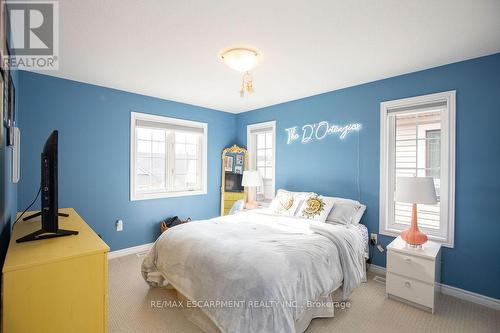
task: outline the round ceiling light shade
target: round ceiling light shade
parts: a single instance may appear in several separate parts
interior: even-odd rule
[[[257,64],[260,56],[258,51],[254,49],[243,47],[236,47],[234,48],[226,49],[220,53],[220,58],[226,65],[232,69],[237,71],[244,72],[249,71],[254,68]]]

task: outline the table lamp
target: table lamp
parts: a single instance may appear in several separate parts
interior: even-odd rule
[[[420,247],[429,240],[427,236],[419,230],[417,222],[417,204],[433,204],[437,203],[437,199],[435,189],[434,182],[432,177],[398,177],[397,180],[395,198],[398,202],[412,203],[412,211],[411,224],[410,228],[401,233],[401,238],[406,241],[406,243],[413,247]]]
[[[263,180],[261,175],[259,171],[244,171],[243,173],[242,182],[242,186],[247,187],[245,188],[250,188],[263,186]],[[258,205],[256,201],[255,200],[255,193],[249,194],[254,191],[248,191],[248,195],[247,202],[245,206],[246,209],[254,209],[258,207]]]

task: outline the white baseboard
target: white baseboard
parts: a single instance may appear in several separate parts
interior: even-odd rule
[[[155,243],[149,243],[145,244],[132,247],[122,249],[114,251],[108,253],[108,260],[128,255],[133,254],[149,251],[153,245]]]
[[[476,293],[447,285],[438,283],[438,290],[443,294],[451,296],[490,308],[497,310],[500,310],[500,300]],[[377,275],[386,275],[386,268],[379,266],[371,264],[368,269],[371,272]]]
[[[440,284],[441,292],[443,294],[449,295],[458,298],[478,304],[500,311],[500,300],[496,299],[476,293],[465,290],[444,284]]]
[[[368,270],[373,273],[378,275],[382,275],[385,276],[386,274],[386,268],[381,266],[378,266],[373,264],[369,264],[368,266]]]

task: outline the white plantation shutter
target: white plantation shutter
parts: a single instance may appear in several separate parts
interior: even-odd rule
[[[394,201],[394,191],[398,177],[425,176],[433,177],[438,201],[435,205],[418,205],[418,219],[419,227],[433,239],[440,241],[445,245],[452,246],[453,242],[454,204],[454,159],[455,115],[454,92],[429,95],[382,103],[381,108],[381,182],[380,205],[380,233],[395,236],[410,225],[412,204]]]
[[[168,130],[178,132],[192,133],[196,133],[203,134],[205,128],[196,126],[190,126],[178,124],[167,122],[162,122],[150,120],[142,119],[136,119],[136,126],[143,128],[161,129]],[[167,117],[162,117],[165,118]]]

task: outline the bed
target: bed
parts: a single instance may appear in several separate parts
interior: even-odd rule
[[[271,214],[265,210],[253,210],[222,217],[179,225],[162,234],[143,261],[142,272],[144,279],[153,287],[170,287],[177,291],[179,299],[189,302],[189,319],[207,332],[303,332],[314,317],[333,317],[335,305],[333,295],[336,290],[342,300],[347,300],[352,292],[365,278],[365,263],[368,233],[363,224],[349,225],[339,225],[311,221],[301,218]]]

